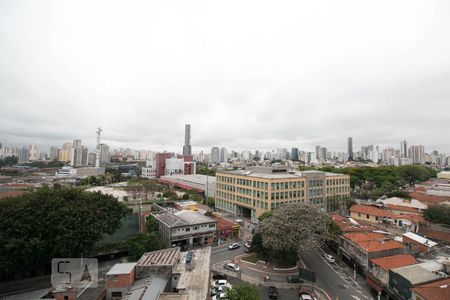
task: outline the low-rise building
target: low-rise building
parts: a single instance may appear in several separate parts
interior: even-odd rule
[[[290,170],[286,167],[277,166],[275,167],[248,167],[244,170],[222,171],[216,173],[216,185],[215,200],[216,208],[233,214],[237,217],[249,218],[254,222],[264,212],[273,210],[285,205],[293,203],[302,203],[320,206],[327,211],[334,211],[343,209],[350,194],[350,176],[342,174],[337,174],[311,170],[301,172]]]
[[[120,300],[132,286],[134,282],[135,278],[135,269],[136,263],[120,263],[113,266],[106,274],[106,289],[107,291],[106,296],[106,300]]]
[[[391,238],[384,234],[380,233],[368,233],[358,232],[356,233],[349,233],[341,236],[341,252],[344,258],[353,263],[357,266],[360,272],[365,273],[367,272],[369,265],[369,260],[374,258],[404,254],[405,248],[403,244],[391,239]]]
[[[132,274],[131,265],[124,270],[125,266],[114,267],[107,274],[107,282],[112,282],[106,286],[106,295],[112,295],[115,291],[117,296],[122,292],[122,300],[134,300],[138,299],[153,300],[186,300],[209,299],[210,265],[211,248],[207,247],[187,252],[181,252],[179,247],[165,249],[146,253],[134,265],[134,279],[131,286],[129,286],[130,278],[128,274]],[[117,275],[123,275],[124,277],[120,285],[123,289],[118,290],[117,286],[121,279],[120,277],[113,277]]]
[[[370,286],[377,291],[383,291],[389,284],[389,270],[392,269],[415,264],[418,262],[412,255],[406,254],[397,255],[377,258],[375,258],[370,260],[369,272],[367,274],[366,280],[369,286]]]
[[[185,210],[174,212],[170,212],[166,210],[162,210],[164,211],[151,214],[155,217],[159,224],[159,233],[167,246],[177,245],[188,249],[194,245],[211,245],[216,241],[217,227],[217,221],[196,211]]]
[[[428,253],[436,249],[437,243],[433,241],[419,235],[409,232],[407,233],[403,234],[402,239],[403,237],[403,243],[411,248],[415,248],[417,249],[410,249],[413,250],[418,250],[416,251],[411,251],[413,252]]]
[[[446,278],[429,283],[420,285],[418,285],[412,289],[412,300],[437,300],[450,299],[450,278]]]
[[[443,266],[441,263],[432,261],[406,266],[389,270],[389,285],[391,292],[395,295],[394,297],[398,299],[412,299],[412,289],[419,285],[442,279],[447,275],[442,272]]]

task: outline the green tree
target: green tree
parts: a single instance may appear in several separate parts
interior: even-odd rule
[[[178,196],[176,192],[172,191],[167,191],[163,193],[163,197],[168,198],[171,200],[178,200]]]
[[[186,194],[183,194],[182,199],[183,200],[189,200],[190,196],[188,193],[184,193]]]
[[[159,230],[159,223],[156,218],[152,215],[149,215],[146,219],[146,223],[147,231],[150,232],[158,232]]]
[[[258,220],[261,222],[266,219],[270,218],[273,214],[273,211],[267,211],[265,212],[258,217]]]
[[[261,299],[260,294],[260,292],[257,286],[247,283],[246,284],[245,282],[234,285],[233,289],[229,289],[226,294],[226,298],[232,300],[257,300]]]
[[[216,207],[215,206],[215,199],[212,197],[208,197],[206,205],[212,208]]]
[[[263,244],[264,248],[268,249],[272,253],[278,254],[281,253],[288,256],[295,255],[299,257],[304,253],[318,248],[323,241],[329,236],[329,229],[330,217],[324,213],[320,211],[318,207],[309,205],[299,204],[289,204],[274,211],[272,217],[264,220],[261,224],[261,229]]]
[[[418,182],[424,181],[430,179],[431,177],[435,177],[435,176],[431,168],[423,166],[415,165],[406,165],[404,166],[400,166],[398,169],[400,176],[410,185],[412,185]]]
[[[129,240],[129,244],[131,252],[131,254],[136,260],[140,258],[145,252],[155,251],[163,248],[164,244],[162,240],[158,234],[154,232],[148,233],[139,233]]]
[[[191,199],[199,203],[203,203],[204,201],[203,197],[199,194],[191,194],[190,197],[191,195]]]
[[[0,235],[1,239],[0,246],[0,268],[4,273],[18,276],[30,274],[30,271],[42,271],[44,266],[49,263],[53,257],[78,257],[82,254],[86,255],[92,251],[95,243],[101,239],[104,234],[113,234],[121,225],[121,219],[131,212],[125,205],[119,202],[112,196],[99,193],[92,193],[76,189],[58,189],[43,188],[17,197],[6,199],[0,202]]]
[[[436,204],[428,206],[428,208],[423,211],[423,215],[426,220],[431,222],[434,223],[441,224],[450,225],[450,206],[445,204]]]

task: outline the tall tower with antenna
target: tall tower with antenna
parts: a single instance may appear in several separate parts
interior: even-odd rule
[[[96,154],[96,162],[95,167],[98,168],[100,167],[100,147],[101,133],[102,129],[99,127],[98,126],[97,133],[97,137]]]

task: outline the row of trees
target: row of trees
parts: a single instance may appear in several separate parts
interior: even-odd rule
[[[43,273],[53,257],[78,257],[89,254],[94,248],[95,243],[101,239],[104,234],[112,234],[121,226],[121,219],[131,212],[124,204],[120,203],[112,196],[103,194],[86,192],[79,189],[58,189],[42,188],[18,197],[6,199],[0,202],[0,262],[1,278],[6,279],[19,278]]]
[[[422,182],[436,177],[437,172],[433,169],[429,167],[420,165],[407,165],[403,166],[397,167],[392,166],[370,167],[365,167],[337,168],[330,166],[323,167],[319,170],[350,175],[350,184],[353,190],[354,195],[359,198],[370,199],[376,199],[384,195],[390,197],[395,196],[404,197],[408,197],[408,193],[403,190],[405,188],[419,182]]]
[[[430,205],[425,211],[424,209],[423,215],[426,220],[437,224],[442,224],[450,226],[450,206],[446,204],[433,204],[435,205]]]

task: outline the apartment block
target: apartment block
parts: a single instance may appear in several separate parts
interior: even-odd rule
[[[250,218],[254,220],[260,216],[264,212],[276,209],[284,205],[292,203],[302,203],[315,205],[323,207],[326,211],[333,211],[342,208],[345,201],[350,195],[350,177],[347,175],[330,173],[318,171],[306,171],[302,172],[290,171],[285,167],[248,167],[244,170],[224,171],[216,173],[216,188],[215,192],[216,208],[233,214],[239,217]]]

